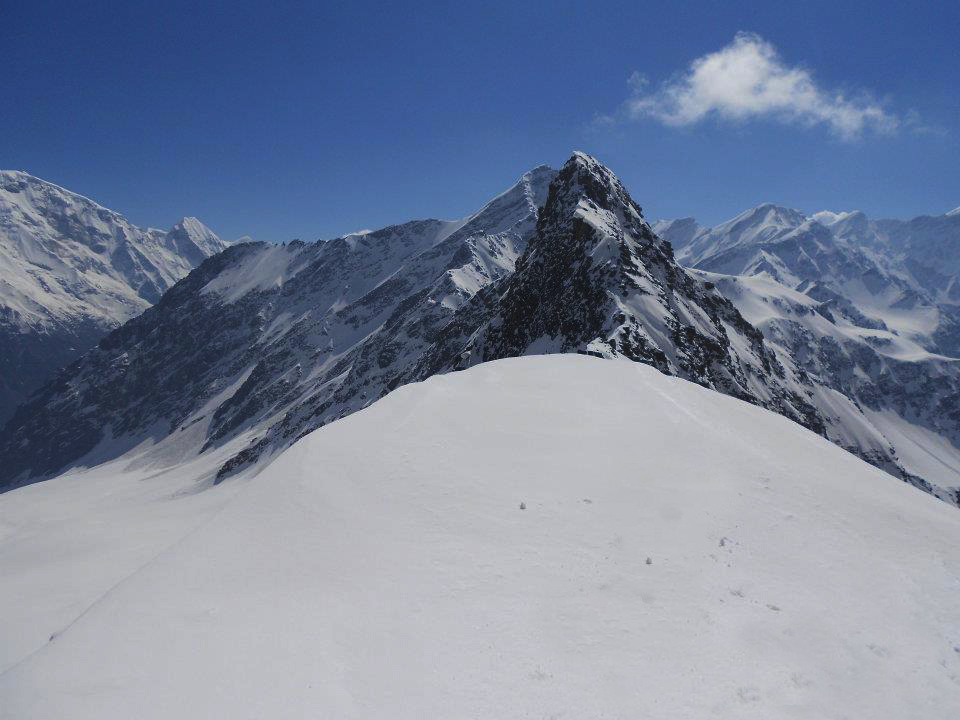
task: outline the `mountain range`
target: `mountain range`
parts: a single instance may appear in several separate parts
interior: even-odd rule
[[[960,217],[956,213],[907,221],[887,220],[872,221],[860,212],[820,212],[808,217],[795,210],[764,203],[715,228],[704,228],[691,218],[654,223],[655,229],[675,246],[678,259],[716,285],[764,335],[766,341],[786,363],[854,402],[856,413],[840,423],[892,446],[902,469],[940,488],[934,491],[951,497],[960,483],[960,435],[957,424],[960,395],[957,274],[960,269]],[[856,436],[840,442],[847,448],[860,443]],[[837,416],[850,411],[837,408]]]
[[[215,474],[218,481],[272,457],[309,432],[367,406],[400,385],[488,361],[521,355],[570,352],[631,359],[780,413],[916,486],[957,505],[960,478],[960,378],[954,358],[955,317],[949,261],[934,268],[924,238],[960,233],[960,216],[872,222],[860,213],[819,213],[814,216],[763,204],[714,229],[703,228],[693,219],[647,223],[639,206],[611,171],[587,154],[576,152],[559,171],[538,166],[477,212],[459,221],[421,220],[313,243],[239,243],[205,260],[148,309],[101,339],[82,359],[63,370],[19,409],[6,428],[0,483],[10,487],[118,457],[135,446],[162,466],[216,450],[227,457]]]

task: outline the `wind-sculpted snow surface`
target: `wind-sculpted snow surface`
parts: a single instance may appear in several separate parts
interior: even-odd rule
[[[775,414],[635,363],[570,355],[505,359],[405,386],[364,411],[311,433],[252,478],[193,494],[193,467],[155,478],[105,468],[0,495],[0,575],[11,592],[0,593],[0,652],[16,648],[0,678],[0,716],[37,720],[261,718],[708,718],[871,718],[960,718],[960,555],[960,514]]]
[[[225,244],[195,218],[185,218],[169,231],[136,228],[120,215],[74,193],[24,173],[5,171],[0,172],[0,427],[7,421],[16,406],[60,368],[79,357],[105,334],[149,307],[172,285],[208,257],[222,250]]]

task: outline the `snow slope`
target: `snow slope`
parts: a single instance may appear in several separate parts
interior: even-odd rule
[[[152,560],[104,592],[72,622],[41,628],[54,639],[0,675],[0,718],[446,718],[641,717],[674,718],[951,718],[960,715],[960,518],[955,509],[915,490],[780,416],[635,363],[568,355],[501,360],[400,388],[369,408],[308,435],[252,479],[230,483],[237,491],[175,542],[131,527],[126,544],[151,543]],[[14,513],[79,503],[69,483],[51,481],[0,495],[6,537],[0,569],[36,576],[29,593],[0,595],[0,647],[24,625],[46,623],[19,608],[40,606],[48,593],[73,591],[58,554],[71,552],[91,566],[118,541],[109,524],[121,513],[147,517],[162,508],[190,508],[224,490],[162,498],[151,479],[117,479],[129,499],[63,518],[66,525],[86,527],[87,544],[73,548],[66,532],[55,545]]]

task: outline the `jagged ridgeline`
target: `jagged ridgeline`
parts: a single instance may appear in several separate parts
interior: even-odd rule
[[[47,476],[112,446],[127,447],[144,438],[162,445],[189,443],[191,453],[230,450],[217,476],[221,479],[277,453],[308,432],[369,405],[399,385],[494,359],[530,354],[573,352],[642,363],[785,415],[894,474],[924,485],[900,466],[894,449],[882,436],[861,432],[857,403],[829,388],[771,346],[709,278],[679,266],[670,243],[654,234],[635,201],[612,172],[587,154],[575,153],[559,171],[537,167],[474,215],[459,222],[424,220],[311,244],[241,244],[208,260],[165,294],[158,304],[113,333],[22,407],[5,431],[0,477],[7,486]]]

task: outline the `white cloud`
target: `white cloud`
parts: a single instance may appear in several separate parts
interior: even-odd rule
[[[668,125],[681,126],[695,124],[710,116],[737,121],[768,116],[783,122],[813,126],[821,123],[843,139],[855,139],[868,129],[880,132],[893,132],[899,124],[898,118],[884,110],[876,101],[865,95],[854,98],[818,87],[809,71],[801,67],[791,67],[783,62],[773,45],[753,33],[738,33],[733,42],[720,50],[695,59],[685,73],[664,83],[659,89],[648,93],[646,79],[635,72],[629,81],[634,94],[625,104],[625,112],[631,118],[653,118]]]

